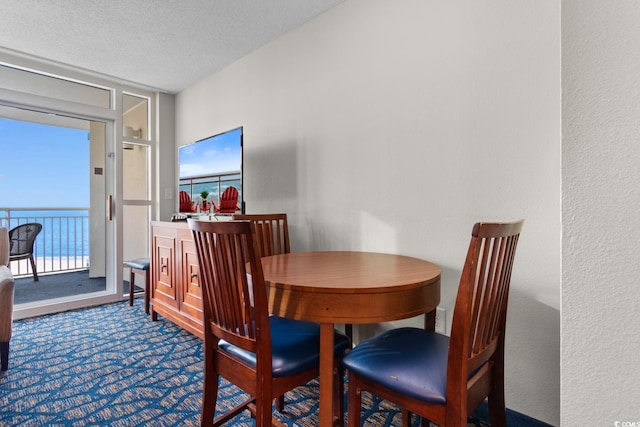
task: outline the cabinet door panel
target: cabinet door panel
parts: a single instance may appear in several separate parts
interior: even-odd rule
[[[176,241],[176,237],[153,235],[153,261],[153,298],[176,307],[178,306],[175,266]]]
[[[182,285],[181,305],[180,310],[186,314],[202,321],[203,316],[202,301],[202,294],[200,285],[198,279],[198,262],[194,243],[190,234],[186,236],[181,235],[181,251]]]

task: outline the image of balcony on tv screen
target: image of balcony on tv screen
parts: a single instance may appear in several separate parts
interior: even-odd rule
[[[179,147],[179,212],[184,213],[232,214],[242,212],[243,203],[242,190],[242,175],[243,137],[242,126],[222,133]]]

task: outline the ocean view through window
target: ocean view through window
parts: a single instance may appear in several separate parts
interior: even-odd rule
[[[43,229],[37,238],[34,250],[39,272],[86,268],[89,262],[89,158],[90,152],[89,131],[85,121],[75,121],[88,129],[68,127],[0,117],[0,170],[0,226],[11,229],[19,224],[34,222],[42,224]],[[11,270],[18,276],[30,273],[25,260],[11,262]],[[41,117],[45,120],[49,115],[31,113],[32,117]],[[0,115],[9,112],[6,108],[1,108]]]

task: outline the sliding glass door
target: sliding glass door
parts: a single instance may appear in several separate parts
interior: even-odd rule
[[[33,252],[37,277],[29,259],[11,261],[10,267],[16,279],[15,304],[18,311],[24,311],[32,315],[50,312],[88,304],[88,300],[106,297],[116,291],[113,270],[107,255],[113,246],[114,235],[106,221],[107,197],[113,182],[109,175],[107,130],[113,124],[32,109],[0,106],[0,169],[2,173],[2,190],[0,194],[0,224],[10,229],[26,224],[39,224],[40,230],[36,237]]]
[[[0,51],[0,117],[6,126],[17,130],[3,132],[0,163],[0,225],[11,228],[22,214],[20,221],[41,222],[43,229],[36,244],[37,269],[41,279],[37,282],[31,280],[30,302],[18,300],[14,310],[14,319],[122,300],[130,273],[122,267],[124,260],[149,256],[149,222],[153,216],[156,191],[151,177],[155,175],[156,126],[156,93],[126,87],[118,83],[22,58],[7,57]],[[38,297],[40,302],[33,301],[33,295],[42,291],[45,277],[79,272],[85,274],[88,281],[67,277],[60,280],[58,288],[65,286],[75,288],[72,295],[49,294]],[[30,264],[10,264],[19,280],[30,278]],[[34,129],[38,129],[43,136],[35,138]]]

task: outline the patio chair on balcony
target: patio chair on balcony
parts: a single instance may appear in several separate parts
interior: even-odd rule
[[[214,213],[226,214],[233,214],[240,210],[240,206],[238,204],[238,196],[239,198],[238,190],[232,186],[228,186],[222,194],[220,198],[220,204],[216,203],[215,199],[212,195],[212,201],[214,205]]]
[[[10,249],[9,262],[25,259],[29,259],[31,264],[34,281],[38,281],[37,269],[33,253],[35,239],[42,229],[42,225],[38,223],[25,223],[15,227],[9,231]]]

